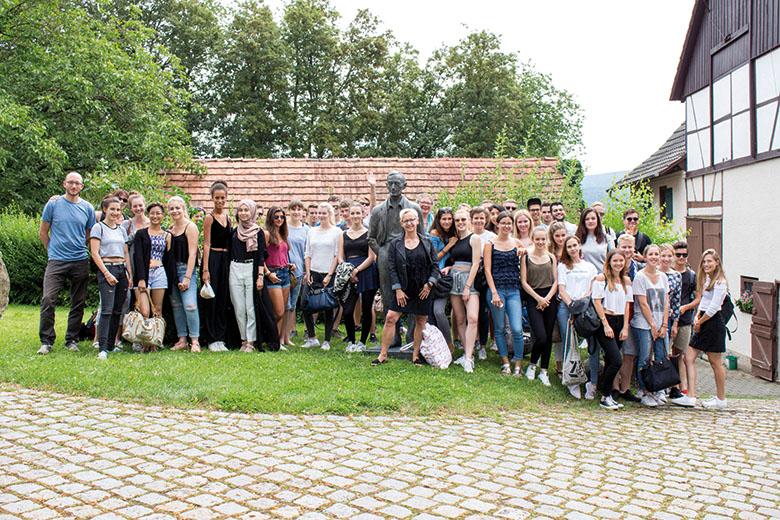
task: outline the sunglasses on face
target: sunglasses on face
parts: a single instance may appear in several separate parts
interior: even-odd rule
[[[505,209],[509,211],[513,211],[517,209],[517,206],[506,206]]]
[[[639,220],[639,218],[637,217],[628,217],[625,219],[629,222],[638,222]]]
[[[285,216],[283,215],[275,215],[273,216],[274,220],[286,219],[285,218]]]
[[[686,258],[688,257],[688,253],[675,253],[675,256],[678,258]]]
[[[366,202],[361,202],[360,204],[363,206],[367,207],[370,206],[370,203]]]
[[[119,201],[126,204],[128,201],[128,199],[122,198],[120,198]]]

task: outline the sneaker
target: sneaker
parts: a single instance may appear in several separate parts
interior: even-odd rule
[[[350,353],[355,352],[355,345],[353,342],[349,342],[345,349],[345,352]]]
[[[727,400],[725,399],[721,400],[715,396],[711,397],[702,401],[702,407],[709,409],[725,409],[727,404]]]
[[[293,329],[290,333],[289,335],[290,339],[291,339],[297,336],[298,334],[297,330]]]
[[[623,391],[620,395],[621,399],[623,399],[627,401],[637,403],[641,401],[641,399],[637,396],[629,389],[624,392]]]
[[[590,382],[586,382],[586,390],[585,399],[590,400],[591,400],[595,399],[597,390],[596,385]]]
[[[525,375],[527,379],[531,381],[535,379],[536,375],[536,368],[537,368],[535,364],[530,364],[527,368]]]
[[[465,359],[465,355],[463,355],[453,361],[453,364],[457,364],[463,366],[463,363],[466,358]]]
[[[105,351],[100,351],[98,355],[98,360],[102,361],[106,361],[107,359],[107,352]]]
[[[461,340],[455,340],[453,343],[454,349],[458,349],[463,350],[463,345]]]
[[[361,352],[365,351],[366,347],[366,346],[363,342],[359,341],[355,344],[354,348],[354,352]]]
[[[108,353],[122,353],[124,352],[121,347],[119,347],[115,345],[113,348],[113,349],[108,350]]]
[[[549,387],[551,386],[548,375],[546,371],[541,371],[538,377],[539,381],[543,384],[543,386]]]
[[[680,390],[679,388],[674,387],[672,388],[671,388],[668,395],[668,399],[675,399],[683,396],[684,395]]]
[[[73,351],[78,352],[79,350],[77,343],[73,341],[71,341],[65,343],[65,350]]]
[[[288,350],[284,345],[280,345],[279,350],[280,351],[288,351]]]
[[[580,386],[579,384],[575,384],[571,385],[568,385],[568,389],[570,393],[573,397],[577,399],[581,399],[582,398]]]
[[[223,352],[228,350],[222,341],[214,341],[216,342],[209,343],[208,348],[210,351],[215,352]]]
[[[139,352],[143,352],[143,345],[142,345],[139,343],[133,343],[132,346],[132,351],[137,353]]]
[[[40,348],[37,352],[37,354],[44,355],[49,354],[52,350],[52,345],[44,344],[42,344]]]
[[[641,404],[648,407],[657,407],[659,404],[653,396],[649,393],[645,393],[642,397],[640,401]]]
[[[98,349],[100,348],[99,342],[98,340],[94,340],[93,343],[93,348]]]
[[[659,404],[663,405],[667,404],[667,398],[664,392],[665,391],[658,391],[653,394],[653,396]]]
[[[334,337],[338,339],[342,339],[346,336],[337,328],[336,329],[332,329],[332,334],[331,332],[332,337]]]
[[[316,347],[320,346],[319,340],[316,338],[308,338],[305,343],[300,347],[303,348],[307,348]]]
[[[463,368],[466,373],[473,373],[474,363],[474,362],[473,358],[464,358],[462,364]]]
[[[477,356],[478,360],[483,361],[487,359],[486,347],[480,347],[477,351]]]
[[[611,396],[606,396],[601,399],[599,404],[603,408],[611,410],[618,410],[619,408],[618,404],[613,400]]]
[[[374,344],[378,344],[379,342],[375,333],[371,333],[369,339],[369,343]]]
[[[329,342],[325,341],[324,341],[321,346],[321,349],[325,351],[329,351],[330,350],[330,346]]]
[[[687,407],[692,408],[696,406],[696,399],[692,397],[681,395],[680,397],[670,398],[670,402],[675,405],[683,407]]]

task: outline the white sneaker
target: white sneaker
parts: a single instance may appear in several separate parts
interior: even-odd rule
[[[366,347],[366,345],[360,341],[358,341],[354,346],[354,352],[361,352],[365,351]]]
[[[93,343],[93,348],[98,349],[100,348],[99,342],[98,340],[94,340]]]
[[[42,344],[40,348],[37,352],[37,354],[44,355],[49,354],[52,350],[52,345],[44,344]]]
[[[321,348],[322,350],[326,351],[330,350],[330,346],[329,342],[326,341],[322,343]]]
[[[696,406],[696,399],[692,397],[686,396],[685,395],[680,397],[671,399],[669,400],[672,404],[683,407],[691,407],[691,408]]]
[[[319,340],[316,338],[308,338],[302,346],[301,344],[301,348],[307,348],[316,347],[320,346]]]
[[[653,394],[653,396],[660,405],[664,405],[667,404],[667,399],[666,395],[664,391],[658,391]]]
[[[279,350],[280,351],[288,351],[288,350],[284,345],[280,345]]]
[[[70,342],[66,342],[64,349],[66,350],[78,352],[79,350],[77,343],[72,341]]]
[[[725,409],[727,405],[727,400],[725,399],[721,400],[715,396],[711,397],[702,401],[702,407],[709,409]]]
[[[541,371],[538,377],[539,381],[543,384],[543,386],[549,387],[551,386],[548,375],[546,371]]]
[[[351,342],[346,346],[345,351],[345,352],[350,353],[355,352],[355,344]]]
[[[219,352],[221,351],[219,343],[222,343],[220,342],[210,342],[208,346],[208,350],[212,352]]]
[[[532,364],[530,364],[527,368],[525,375],[527,379],[531,381],[535,379],[536,377],[536,365]]]
[[[473,358],[464,358],[462,364],[463,368],[466,373],[473,373],[474,363],[474,362]]]
[[[487,359],[486,347],[480,347],[477,352],[477,358],[482,361]]]
[[[580,384],[574,384],[572,385],[568,385],[568,389],[571,395],[577,399],[581,399],[582,395],[581,394]]]
[[[585,399],[590,400],[591,400],[595,399],[597,391],[596,385],[590,382],[586,382],[586,390]]]
[[[640,401],[641,404],[648,407],[657,407],[659,404],[655,398],[649,393],[645,393],[642,397]]]
[[[465,355],[461,355],[460,357],[453,361],[453,364],[457,364],[463,366],[464,366],[463,363],[466,358],[465,359]]]
[[[100,351],[98,355],[98,360],[102,361],[106,361],[107,359],[107,352],[105,351]]]
[[[611,396],[607,396],[603,398],[602,398],[600,402],[600,406],[603,408],[613,410],[618,410],[619,408],[618,404],[615,402]]]

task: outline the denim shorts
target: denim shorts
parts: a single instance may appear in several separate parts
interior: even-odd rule
[[[148,290],[161,289],[168,289],[168,281],[166,272],[163,266],[159,266],[150,268],[148,277],[147,286]]]
[[[450,273],[453,281],[451,291],[450,289],[450,294],[455,295],[462,295],[471,270],[450,269]],[[472,285],[470,288],[470,295],[479,295],[478,291]]]
[[[280,282],[276,284],[271,283],[269,277],[265,277],[266,283],[266,287],[269,289],[282,289],[290,287],[290,276],[289,267],[288,266],[281,268],[271,269],[272,272],[279,278]]]
[[[303,285],[302,280],[299,279],[299,283],[294,287],[296,288],[291,288],[286,306],[286,311],[292,311],[296,310],[298,301],[302,290]]]

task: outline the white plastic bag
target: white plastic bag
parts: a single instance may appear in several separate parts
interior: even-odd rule
[[[205,299],[212,299],[216,296],[215,295],[214,291],[209,282],[205,282],[202,286],[202,287],[200,291],[200,296]]]
[[[443,369],[448,368],[452,361],[452,355],[446,342],[440,330],[436,327],[426,322],[423,332],[423,338],[420,349],[420,353],[429,365]]]

